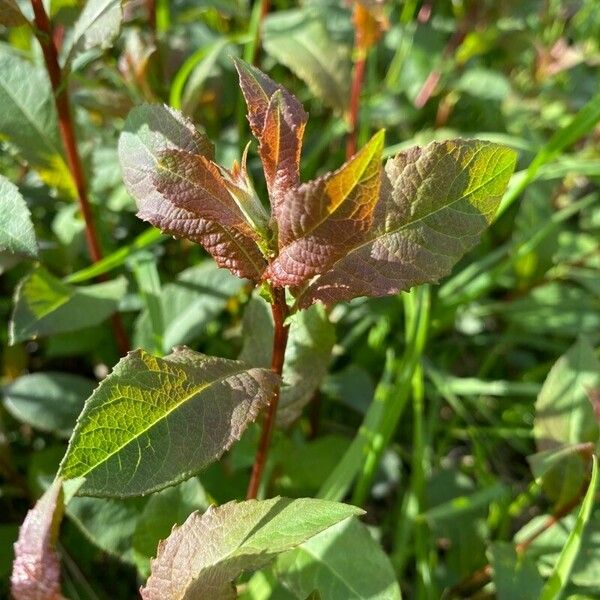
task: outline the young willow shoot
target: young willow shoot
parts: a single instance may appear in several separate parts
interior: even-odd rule
[[[318,302],[328,305],[360,296],[384,296],[440,279],[470,249],[493,218],[516,163],[513,150],[488,142],[453,140],[413,148],[382,163],[383,130],[337,170],[305,183],[300,180],[300,160],[307,113],[294,95],[253,66],[235,61],[253,135],[258,139],[270,209],[258,197],[246,169],[246,155],[229,170],[215,163],[212,143],[181,113],[161,105],[143,105],[131,111],[119,142],[119,155],[126,186],[138,204],[138,216],[167,234],[201,244],[219,265],[261,287],[263,296],[269,299],[274,323],[271,369],[203,355],[181,346],[161,359],[138,349],[123,358],[87,401],[74,430],[58,476],[80,495],[115,497],[144,495],[184,480],[220,458],[260,413],[264,413],[261,435],[245,503],[224,505],[203,515],[194,514],[161,545],[142,595],[146,598],[235,598],[233,581],[241,571],[255,569],[360,510],[324,500],[254,500],[258,494],[277,413],[288,333],[288,317]],[[210,532],[212,557],[194,548],[203,531]],[[55,565],[47,532],[41,546],[49,559],[37,563]],[[53,522],[52,510],[37,509],[48,523]],[[400,598],[396,582],[391,598]]]

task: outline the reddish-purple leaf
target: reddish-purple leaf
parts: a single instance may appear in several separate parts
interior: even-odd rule
[[[299,166],[303,135],[307,116],[300,102],[288,90],[274,82],[258,69],[237,59],[236,65],[239,75],[240,85],[248,107],[248,118],[252,132],[259,142],[259,148],[274,217],[278,222],[285,208],[282,204],[284,195],[289,189],[299,184]]]
[[[187,238],[204,246],[220,266],[228,268],[238,276],[259,280],[264,270],[265,261],[255,241],[249,233],[250,227],[244,225],[244,216],[228,194],[224,181],[219,182],[219,172],[210,161],[213,152],[211,143],[181,114],[164,106],[144,105],[133,110],[129,116],[119,142],[119,155],[126,187],[138,204],[138,216],[171,235]],[[207,189],[202,191],[186,182],[191,162],[204,168],[201,173],[192,173],[194,183],[206,182]],[[182,161],[174,161],[173,151],[178,151]],[[165,184],[166,179],[173,183],[174,191]],[[179,194],[183,188],[187,192],[180,199]],[[170,166],[170,171],[165,170],[164,165]],[[203,202],[210,200],[206,207]],[[182,168],[179,173],[179,162]]]
[[[338,170],[289,191],[284,198],[282,214],[278,220],[279,234],[279,255],[271,264],[266,274],[276,286],[289,285],[298,286],[313,277],[328,270],[334,263],[345,256],[348,251],[363,241],[372,224],[374,209],[378,199],[381,179],[381,155],[383,148],[384,133],[380,130],[364,148]]]
[[[60,585],[60,561],[54,546],[63,512],[63,493],[61,480],[57,479],[28,513],[20,529],[18,540],[15,544],[15,557],[11,579],[11,590],[15,600],[62,600]]]
[[[327,304],[360,296],[381,296],[396,293],[422,283],[433,282],[446,275],[460,258],[477,243],[479,236],[492,219],[515,166],[516,155],[511,149],[488,142],[456,140],[440,143],[433,143],[424,148],[414,148],[387,161],[372,229],[368,237],[336,262],[331,269],[315,279],[310,285],[299,293],[298,304],[305,307],[319,300]],[[305,256],[303,262],[314,261],[319,257]]]

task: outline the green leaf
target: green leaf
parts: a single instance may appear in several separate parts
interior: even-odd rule
[[[28,513],[19,531],[19,538],[15,545],[15,557],[11,579],[11,587],[12,595],[15,600],[33,600],[39,598],[50,600],[62,600],[60,589],[60,561],[54,546],[58,536],[58,532],[63,512],[63,494],[61,482],[58,478]]]
[[[26,203],[16,186],[4,177],[0,175],[0,200],[2,207],[0,214],[0,251],[8,251],[9,253],[34,258],[38,256],[38,250],[31,215]]]
[[[67,52],[66,66],[70,64],[82,53],[96,48],[105,49],[110,48],[119,33],[123,16],[121,0],[88,0],[74,25],[72,42]]]
[[[275,570],[280,581],[299,599],[303,599],[316,588],[325,592],[327,600],[392,600],[402,598],[393,568],[386,555],[364,525],[354,519],[348,519],[324,531],[295,549],[280,556],[277,560]]]
[[[189,343],[199,336],[209,322],[225,309],[227,302],[244,286],[244,281],[232,275],[226,270],[217,268],[213,262],[205,261],[180,273],[175,282],[164,285],[160,297],[160,304],[165,326],[161,350],[167,354],[175,346]],[[135,325],[134,337],[135,345],[149,350],[152,346],[151,328],[148,310],[141,313]]]
[[[488,553],[493,571],[493,579],[498,600],[513,600],[517,597],[521,600],[537,600],[544,584],[535,564],[527,555],[517,554],[513,545],[505,542],[494,542],[489,548]]]
[[[127,280],[123,277],[104,283],[76,288],[63,283],[40,266],[34,270],[19,283],[15,293],[14,308],[9,327],[9,339],[11,344],[28,339],[65,332],[74,331],[101,323],[117,310],[119,301],[126,292]]]
[[[424,148],[416,147],[389,160],[386,165],[379,203],[375,209],[375,222],[368,236],[334,264],[331,269],[318,277],[304,290],[299,293],[298,304],[304,307],[318,300],[328,304],[362,295],[379,296],[395,293],[423,283],[436,281],[450,272],[454,264],[477,243],[479,236],[492,219],[515,165],[516,154],[508,148],[487,142],[457,140],[430,144]]]
[[[144,600],[163,600],[167,598],[190,599],[204,597],[214,600],[229,600],[237,597],[233,581],[244,571],[254,571],[268,564],[279,554],[294,547],[351,515],[362,514],[362,510],[348,505],[313,499],[297,499],[275,498],[270,500],[260,501],[231,502],[216,508],[211,507],[205,514],[193,513],[182,526],[175,528],[169,537],[159,545],[157,557],[152,563],[152,573],[141,593]]]
[[[588,341],[582,337],[554,364],[547,377],[537,399],[534,426],[534,433],[539,451],[558,449],[564,445],[590,442],[594,443],[598,440],[599,428],[586,392],[600,386],[600,363]]]
[[[263,37],[263,44],[266,52],[279,62],[285,65],[309,86],[313,94],[341,113],[346,111],[349,97],[349,85],[351,77],[351,47],[347,44],[335,39],[328,29],[327,10],[307,10],[299,9],[278,12],[270,15],[264,20]]]
[[[329,320],[324,308],[315,306],[291,316],[283,370],[281,395],[278,412],[278,420],[280,424],[287,425],[297,419],[305,405],[310,401],[327,372],[335,339],[335,329]],[[243,345],[240,358],[250,364],[267,368],[271,363],[273,332],[273,322],[269,305],[256,294],[250,301],[245,309],[243,323]]]
[[[579,553],[582,541],[582,537],[591,514],[594,503],[597,486],[598,472],[597,458],[594,455],[593,460],[592,474],[587,492],[584,498],[573,529],[570,533],[556,563],[553,571],[545,585],[539,598],[541,600],[553,600],[558,599],[569,581],[572,569]]]
[[[48,78],[44,69],[33,65],[3,45],[0,49],[0,113],[0,134],[16,147],[22,157],[36,169],[43,180],[48,184],[70,192],[74,189],[69,169],[64,162],[52,92]]]
[[[17,26],[27,23],[27,21],[15,0],[0,0],[0,24],[8,27]]]
[[[199,510],[207,510],[209,503],[205,492],[197,478],[192,478],[180,484],[151,495],[135,525],[135,531],[130,544],[139,573],[144,577],[148,577],[150,573],[150,561],[155,555],[159,542],[169,536],[174,525],[183,523],[192,512]]]
[[[122,497],[147,494],[186,479],[220,457],[235,442],[272,396],[278,378],[270,370],[249,368],[242,362],[205,356],[183,347],[162,359],[148,354],[142,350],[131,352],[116,365],[113,371],[99,386],[88,400],[79,419],[60,469],[61,476],[65,479],[85,477],[79,495]]]
[[[381,153],[383,148],[384,132],[380,131],[351,159],[333,173],[329,173],[315,180],[292,189],[284,196],[277,219],[279,238],[279,254],[270,265],[266,273],[275,284],[281,286],[288,285],[297,286],[326,271],[364,241],[373,222],[374,210],[379,198],[381,179]]]
[[[96,382],[78,375],[56,372],[45,372],[24,375],[18,378],[5,387],[3,391],[4,398],[3,402],[6,409],[12,416],[22,422],[42,431],[52,432],[61,437],[69,437],[86,399],[93,392]]]

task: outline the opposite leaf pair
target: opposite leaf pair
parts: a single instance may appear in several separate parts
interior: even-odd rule
[[[437,143],[398,154],[381,169],[384,132],[379,132],[353,157],[335,172],[301,184],[299,170],[302,141],[307,115],[295,97],[256,68],[236,60],[241,87],[247,102],[250,127],[258,141],[272,211],[269,218],[249,179],[244,160],[230,171],[213,163],[213,146],[182,114],[162,106],[142,106],[131,112],[118,148],[126,185],[138,204],[138,216],[170,234],[202,244],[221,266],[254,281],[268,281],[275,287],[289,286],[303,308],[319,300],[327,304],[360,296],[384,296],[442,277],[475,242],[494,214],[517,160],[512,150],[492,143],[460,140]]]

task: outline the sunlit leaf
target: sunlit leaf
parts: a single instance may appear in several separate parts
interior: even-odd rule
[[[351,506],[322,500],[274,498],[270,500],[259,501],[231,502],[217,508],[211,507],[205,514],[193,513],[182,526],[175,528],[169,537],[159,545],[157,557],[152,563],[152,573],[141,593],[144,600],[163,600],[167,598],[191,599],[205,597],[214,600],[230,600],[236,597],[233,581],[244,571],[253,571],[265,566],[279,554],[294,547],[345,518],[362,513],[361,509]]]
[[[131,352],[116,365],[113,371],[99,386],[88,400],[79,419],[60,469],[61,476],[65,479],[85,477],[79,493],[85,495],[120,497],[145,494],[186,479],[220,457],[241,435],[245,429],[271,397],[277,378],[270,370],[251,368],[241,362],[206,356],[185,348],[179,348],[162,360],[141,350]]]
[[[363,524],[353,519],[349,519],[335,525],[307,541],[297,548],[280,556],[277,560],[275,568],[277,576],[296,598],[303,599],[315,588],[327,593],[325,597],[329,600],[359,600],[367,598],[371,600],[399,600],[401,595],[394,571],[388,558]]]
[[[189,239],[203,245],[220,266],[227,267],[237,275],[259,280],[265,265],[265,261],[254,239],[234,227],[210,220],[225,211],[230,217],[233,209],[228,200],[227,206],[212,205],[206,208],[193,194],[198,176],[193,169],[190,173],[191,183],[185,181],[186,170],[201,163],[213,186],[216,177],[213,167],[208,167],[213,154],[212,146],[206,137],[198,132],[188,119],[176,111],[160,105],[144,105],[134,109],[129,115],[119,141],[119,156],[127,189],[137,202],[139,217],[151,223],[168,234]],[[175,172],[181,176],[179,180],[181,185],[185,184],[184,206],[179,204],[179,195],[171,192],[168,198],[158,189],[157,180],[160,163],[171,162],[177,154],[182,159]],[[237,223],[244,222],[240,211]]]
[[[330,303],[363,295],[378,296],[396,293],[422,283],[436,281],[449,272],[458,259],[477,243],[480,234],[492,219],[515,165],[515,152],[505,147],[486,142],[458,140],[431,144],[423,148],[416,147],[387,161],[372,231],[368,237],[300,293],[299,304],[304,307],[318,300]]]
[[[4,177],[0,175],[0,200],[2,207],[0,214],[0,251],[7,251],[12,254],[36,258],[38,252],[33,225],[28,207],[17,187]]]
[[[117,310],[119,301],[126,293],[127,281],[123,276],[112,281],[86,286],[76,287],[65,284],[50,274],[42,267],[38,267],[21,281],[15,293],[14,308],[9,326],[9,337],[11,344],[24,340],[59,333],[73,331],[96,325],[102,322]]]
[[[379,197],[381,177],[381,154],[383,147],[383,132],[378,132],[360,152],[336,171],[289,191],[284,198],[281,215],[278,219],[279,241],[279,256],[270,264],[267,274],[276,285],[299,285],[315,276],[328,270],[349,251],[364,241],[373,221],[373,212]]]
[[[15,545],[15,558],[11,579],[11,590],[15,600],[62,600],[60,584],[60,564],[58,555],[54,546],[57,538],[63,511],[63,494],[61,481],[57,479],[53,484],[28,513],[19,531],[19,538]]]

